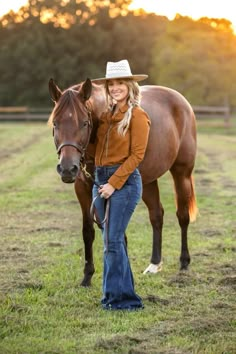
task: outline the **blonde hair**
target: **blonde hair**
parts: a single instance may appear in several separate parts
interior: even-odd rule
[[[141,96],[140,92],[140,88],[137,82],[131,79],[121,79],[120,81],[124,82],[127,86],[129,91],[128,100],[127,98],[128,109],[124,116],[124,117],[118,124],[117,130],[119,135],[124,136],[129,128],[130,123],[132,116],[132,111],[134,107],[140,106]],[[106,92],[108,109],[112,111],[114,107],[114,103],[109,93],[108,85],[108,81],[107,80],[105,86]]]

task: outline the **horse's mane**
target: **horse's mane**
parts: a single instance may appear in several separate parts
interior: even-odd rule
[[[78,109],[80,102],[79,98],[78,97],[78,90],[73,88],[69,88],[64,91],[58,101],[55,105],[49,118],[48,123],[49,126],[52,126],[55,119],[55,117],[61,117],[66,110],[68,109],[72,110],[72,116],[74,120],[78,123]],[[79,88],[78,85],[77,88]]]

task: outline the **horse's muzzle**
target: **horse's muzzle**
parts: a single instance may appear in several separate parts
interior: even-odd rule
[[[65,168],[60,164],[58,164],[57,167],[57,171],[61,177],[61,178],[64,183],[73,183],[75,180],[79,172],[79,167],[76,165],[74,165],[70,167]]]

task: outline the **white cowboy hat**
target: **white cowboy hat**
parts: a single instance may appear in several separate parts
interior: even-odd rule
[[[122,60],[118,62],[107,62],[106,70],[106,74],[105,78],[100,78],[91,80],[94,82],[100,83],[100,84],[104,83],[108,80],[117,79],[131,79],[135,81],[140,81],[144,80],[149,76],[144,74],[139,74],[133,75],[131,71],[130,66],[127,60]]]

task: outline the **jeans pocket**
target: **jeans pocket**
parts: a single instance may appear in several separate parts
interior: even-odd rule
[[[136,170],[128,177],[130,178],[128,178],[126,183],[129,185],[140,185],[138,184],[142,183],[141,176],[138,170]]]

